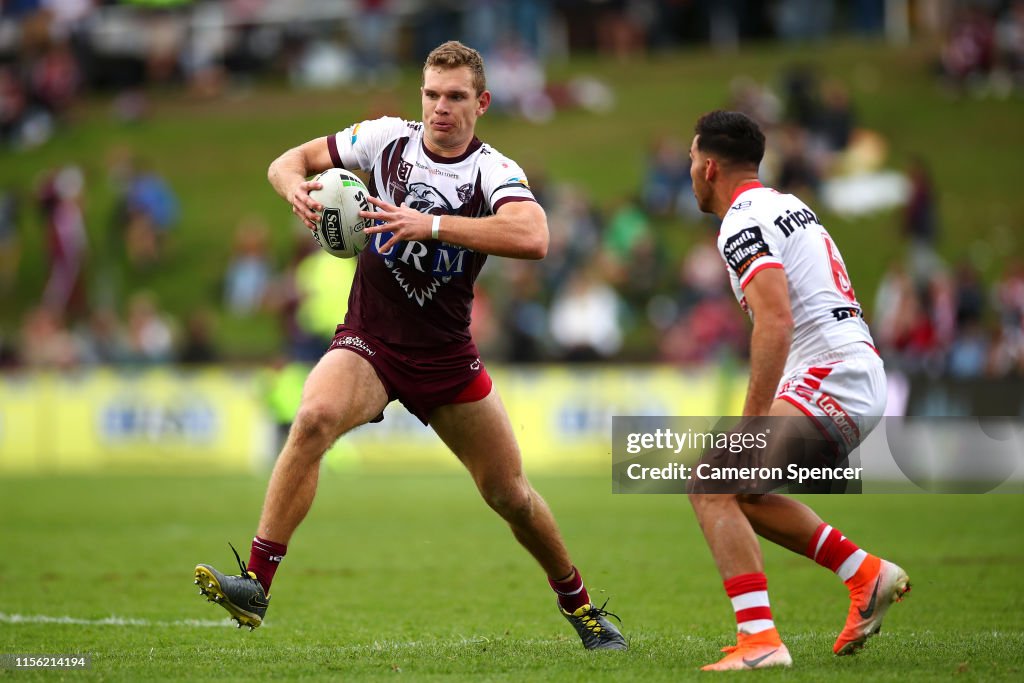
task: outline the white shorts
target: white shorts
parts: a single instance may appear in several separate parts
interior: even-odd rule
[[[883,363],[876,350],[866,343],[858,342],[813,357],[785,376],[780,383],[776,397],[793,405],[813,420],[831,441],[835,442],[841,452],[850,453],[880,421],[886,405],[887,389]]]

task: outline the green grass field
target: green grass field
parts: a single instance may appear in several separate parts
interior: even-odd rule
[[[264,477],[115,477],[6,479],[0,485],[3,551],[0,555],[0,654],[92,653],[90,671],[0,671],[0,677],[15,680],[94,680],[304,678],[335,680],[669,681],[697,678],[699,666],[713,660],[732,636],[732,613],[686,500],[677,496],[611,496],[608,478],[544,478],[533,482],[550,502],[593,595],[621,616],[632,647],[628,653],[587,653],[557,612],[541,571],[476,495],[467,477],[452,475],[324,475],[317,503],[295,539],[275,583],[266,625],[252,633],[234,629],[222,609],[200,599],[191,581],[193,564],[206,561],[228,570],[233,561],[226,541],[247,550],[262,498]],[[1020,680],[1024,671],[1024,597],[1019,580],[1024,554],[1024,498],[1013,496],[890,496],[818,497],[811,502],[825,518],[868,549],[898,561],[909,571],[915,589],[888,617],[882,634],[856,657],[834,658],[830,646],[846,615],[845,591],[836,577],[805,559],[770,546],[764,549],[775,618],[796,662],[792,670],[759,672],[756,677],[792,680]]]

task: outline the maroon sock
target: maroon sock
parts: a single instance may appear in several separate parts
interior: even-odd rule
[[[287,550],[287,545],[266,540],[256,536],[252,542],[250,558],[246,569],[256,574],[258,580],[268,595],[269,595],[271,583],[279,565]]]
[[[580,574],[574,566],[571,573],[564,578],[556,580],[549,578],[549,584],[558,596],[558,602],[562,609],[571,613],[590,602],[589,596]]]

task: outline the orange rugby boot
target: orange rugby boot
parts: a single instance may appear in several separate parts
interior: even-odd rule
[[[907,573],[897,565],[869,554],[856,573],[848,582],[851,602],[845,626],[835,642],[833,650],[837,656],[853,654],[863,648],[868,638],[876,634],[881,630],[882,620],[892,604],[902,601],[904,595],[910,591],[911,587]]]
[[[727,655],[719,661],[702,667],[701,671],[730,671],[756,669],[780,666],[788,667],[792,665],[792,659],[786,647],[782,642],[777,630],[773,628],[755,634],[737,633],[737,645],[721,648]]]

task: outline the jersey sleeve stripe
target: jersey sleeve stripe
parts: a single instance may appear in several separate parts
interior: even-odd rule
[[[741,289],[745,289],[745,288],[756,274],[765,269],[773,268],[784,269],[783,264],[777,261],[769,261],[765,261],[757,264],[743,279],[740,284]]]
[[[327,137],[328,149],[334,166],[338,168],[344,168],[338,148],[337,143],[337,135],[331,135]]]
[[[492,191],[491,196],[500,191],[506,189],[519,189],[530,190],[527,186],[522,183],[518,182],[510,182],[502,185],[496,188]]]
[[[516,196],[507,196],[498,199],[492,206],[492,211],[496,213],[500,207],[507,203],[514,202],[536,202],[536,199],[532,197]]]

